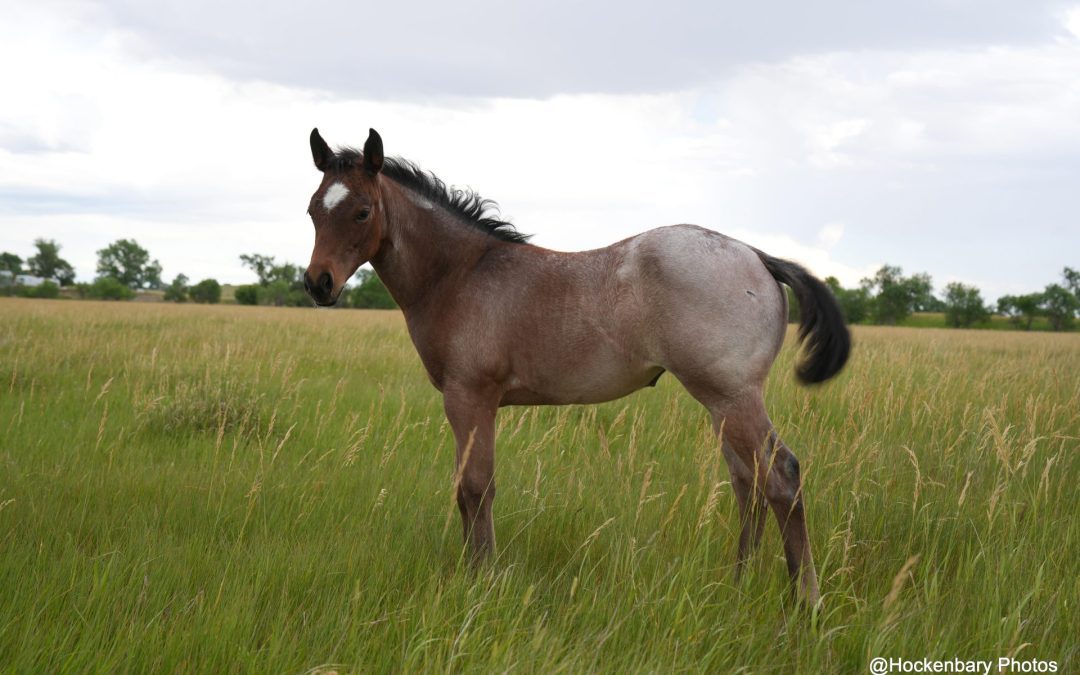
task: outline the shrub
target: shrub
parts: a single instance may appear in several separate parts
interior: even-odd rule
[[[35,287],[29,286],[15,286],[17,296],[28,298],[55,299],[59,297],[59,286],[49,281],[46,281],[40,285]]]
[[[271,281],[268,285],[258,287],[257,292],[258,304],[274,306],[305,306],[310,304],[304,291],[283,280]]]
[[[243,305],[254,305],[258,304],[258,285],[244,285],[236,287],[234,294],[235,303]]]
[[[357,286],[347,292],[347,306],[365,309],[393,309],[398,306],[381,280],[372,270],[360,269],[354,278],[359,282]]]
[[[192,301],[197,303],[208,304],[216,304],[220,302],[221,296],[221,286],[219,282],[214,279],[204,279],[189,289],[189,294]]]
[[[112,277],[101,277],[94,281],[92,284],[80,287],[80,293],[89,298],[103,300],[130,300],[134,298],[135,294],[133,290],[116,279]]]

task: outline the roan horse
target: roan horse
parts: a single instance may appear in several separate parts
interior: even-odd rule
[[[562,253],[532,245],[511,225],[490,215],[492,203],[469,191],[456,190],[405,160],[384,157],[381,137],[372,129],[361,153],[348,148],[332,151],[315,129],[309,138],[315,164],[324,176],[309,205],[316,238],[304,285],[318,306],[333,305],[357,267],[369,261],[404,313],[408,331],[433,385],[443,394],[445,412],[457,441],[455,487],[467,545],[474,563],[491,556],[496,545],[492,517],[496,411],[500,406],[587,403],[611,401],[654,383],[668,371],[708,410],[730,472],[742,519],[736,570],[741,570],[762,536],[768,503],[779,523],[789,572],[801,600],[816,605],[819,593],[805,520],[799,465],[793,453],[779,439],[765,410],[762,386],[785,337],[788,309],[784,283],[793,289],[801,310],[800,335],[806,353],[796,372],[803,383],[822,382],[837,373],[847,361],[851,341],[837,302],[824,284],[795,263],[779,260],[725,235],[687,224],[655,229],[598,250]]]

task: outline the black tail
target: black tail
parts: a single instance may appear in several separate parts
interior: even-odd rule
[[[840,306],[828,287],[804,268],[792,262],[775,258],[755,249],[766,268],[774,278],[792,289],[798,301],[800,309],[799,339],[804,343],[805,357],[795,370],[799,380],[807,384],[823,382],[838,373],[846,363],[850,352],[850,336]]]

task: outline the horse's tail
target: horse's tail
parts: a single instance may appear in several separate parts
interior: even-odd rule
[[[805,355],[795,370],[800,381],[807,384],[823,382],[838,373],[846,363],[850,352],[850,336],[840,306],[829,288],[800,265],[786,260],[774,258],[758,250],[754,249],[768,271],[777,281],[791,287],[800,307],[799,340],[804,343]]]

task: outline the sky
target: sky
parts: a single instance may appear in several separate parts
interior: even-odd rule
[[[314,239],[306,204],[321,179],[312,162],[307,137],[315,126],[332,145],[362,145],[370,126],[380,131],[387,154],[409,158],[454,185],[470,187],[499,203],[502,213],[541,246],[569,251],[599,247],[657,226],[690,222],[720,231],[852,286],[886,263],[931,275],[939,292],[951,280],[978,285],[987,299],[1040,290],[1080,263],[1080,9],[1076,2],[942,0],[785,2],[493,1],[342,2],[154,0],[0,0],[0,248],[28,258],[38,237],[57,240],[82,281],[94,278],[97,251],[118,238],[134,238],[162,263],[166,282],[178,273],[235,284],[255,281],[237,256],[255,252],[306,265]]]

